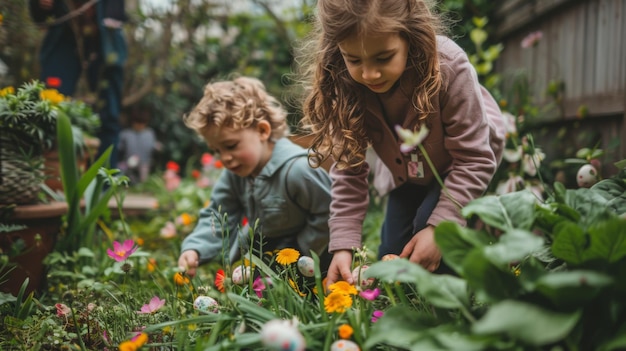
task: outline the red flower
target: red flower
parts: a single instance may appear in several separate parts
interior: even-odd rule
[[[246,227],[244,226],[248,225],[248,221],[247,217],[244,217],[241,222],[242,227]]]
[[[223,162],[222,164],[221,160],[217,160],[215,163],[215,168],[219,169],[223,168]]]
[[[58,77],[48,77],[46,80],[46,85],[51,88],[59,88],[62,84],[62,80]]]
[[[224,283],[226,277],[223,269],[218,269],[218,270],[215,275],[215,281],[214,283],[216,287],[218,290],[219,291],[223,293],[225,292]]]
[[[207,166],[213,161],[213,157],[211,154],[207,153],[203,153],[201,159],[201,163],[203,166]]]
[[[169,170],[171,170],[175,172],[179,172],[180,168],[180,167],[176,162],[172,161],[168,161],[166,165],[166,169]]]
[[[191,176],[195,179],[198,179],[200,176],[200,171],[196,169],[192,170]]]

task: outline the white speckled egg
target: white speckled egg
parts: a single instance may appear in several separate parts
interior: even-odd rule
[[[359,285],[362,289],[366,289],[372,285],[374,284],[375,280],[374,278],[370,278],[366,279],[364,275],[365,271],[370,267],[367,265],[360,265],[362,266],[357,266],[352,272],[353,281]]]
[[[250,273],[250,267],[246,266],[238,266],[236,267],[235,267],[232,273],[232,282],[237,285],[241,285],[245,284],[249,277]]]
[[[341,339],[343,340],[338,340],[333,343],[330,348],[331,351],[360,351],[360,349],[358,345],[354,342],[350,340],[345,340]]]
[[[586,164],[579,169],[577,173],[577,184],[581,187],[588,188],[595,184],[598,180],[598,173],[595,167],[590,164]]]
[[[218,311],[218,306],[219,306],[217,301],[211,297],[207,296],[198,296],[194,301],[193,305],[194,309],[204,313],[217,313]]]
[[[297,266],[300,273],[304,276],[309,277],[313,277],[314,275],[314,270],[315,264],[313,258],[306,256],[302,256],[298,259],[297,264]]]
[[[272,351],[304,351],[306,346],[304,338],[298,329],[288,321],[279,319],[271,320],[264,324],[261,330],[261,338],[263,345]]]

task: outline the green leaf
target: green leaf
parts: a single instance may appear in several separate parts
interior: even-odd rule
[[[462,209],[463,216],[468,217],[472,215],[477,215],[486,224],[503,231],[506,231],[513,228],[530,230],[536,216],[535,207],[538,199],[528,190],[524,190],[498,196],[493,195],[489,196],[485,196],[472,201]]]
[[[584,250],[590,245],[588,236],[584,233],[583,229],[574,223],[570,222],[561,222],[556,225],[554,229],[554,240],[552,244],[552,251],[555,256],[563,260],[567,263],[576,265],[581,264],[584,260]]]
[[[376,277],[384,281],[391,282],[402,282],[415,284],[417,290],[428,302],[437,307],[444,308],[461,308],[466,309],[469,305],[469,298],[466,283],[463,279],[448,275],[440,275],[431,273],[420,266],[405,259],[398,259],[390,261],[385,261],[377,262],[370,266],[364,274],[365,278]]]
[[[586,260],[598,259],[607,261],[610,263],[614,263],[626,256],[626,219],[614,218],[610,220],[594,224],[589,229],[589,234],[591,245],[585,255]]]
[[[475,28],[470,31],[470,38],[473,43],[478,47],[480,47],[486,40],[488,36],[487,32],[484,30],[479,28]]]
[[[466,227],[463,227],[456,222],[444,221],[437,226],[435,230],[435,240],[441,251],[445,263],[456,272],[463,275],[463,262],[470,251],[476,248],[481,248],[491,243],[492,237],[484,232],[480,231],[476,231]]]
[[[402,348],[409,348],[418,340],[422,339],[427,328],[433,326],[432,321],[428,321],[427,316],[421,315],[418,311],[402,306],[395,306],[386,311],[384,315],[371,326],[370,332],[364,346],[365,349],[373,349],[373,345],[384,344]]]
[[[523,259],[542,248],[544,244],[544,239],[541,237],[525,230],[518,230],[514,229],[506,232],[501,235],[498,242],[490,246],[484,247],[485,256],[493,263],[498,266],[505,266]]]
[[[519,295],[522,290],[520,281],[516,278],[508,267],[499,266],[493,263],[483,250],[476,250],[469,253],[465,259],[463,271],[468,285],[474,289],[480,294],[482,298],[497,301]]]
[[[475,333],[482,334],[503,334],[519,340],[525,343],[536,346],[548,344],[565,338],[573,329],[580,319],[581,312],[577,311],[572,313],[558,313],[544,309],[536,305],[528,303],[511,300],[508,300],[492,305],[484,317],[474,324],[472,329]]]
[[[556,306],[567,307],[574,307],[583,306],[590,301],[604,288],[614,283],[613,277],[598,272],[579,270],[578,271],[556,272],[552,272],[543,276],[537,280],[535,289],[551,300]]]

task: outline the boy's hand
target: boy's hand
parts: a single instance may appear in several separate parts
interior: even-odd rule
[[[199,262],[199,258],[198,253],[194,250],[187,250],[182,253],[178,261],[178,265],[180,268],[185,270],[185,274],[191,276],[191,277],[195,276],[196,272]]]
[[[432,272],[436,270],[439,267],[441,258],[441,253],[434,239],[435,226],[427,226],[427,227],[415,234],[411,240],[406,244],[399,257],[407,258],[412,262],[420,265],[426,269]]]
[[[353,280],[351,267],[352,263],[352,250],[340,250],[333,253],[333,257],[330,264],[327,276],[327,286],[328,286],[338,281],[343,280],[350,284],[354,284]]]

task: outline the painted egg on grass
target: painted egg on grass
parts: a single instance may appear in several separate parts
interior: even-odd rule
[[[276,320],[271,320],[264,324],[260,332],[262,344],[272,351],[304,351],[306,346],[304,338],[296,326],[286,320],[274,319]]]
[[[237,285],[242,285],[246,283],[250,275],[250,267],[246,266],[239,266],[235,267],[232,273],[232,282]]]
[[[588,188],[594,185],[598,180],[598,173],[595,167],[590,164],[586,164],[579,169],[577,173],[577,184],[581,187]]]
[[[330,350],[333,351],[360,351],[360,349],[358,345],[354,342],[350,340],[337,340],[331,345]]]
[[[352,272],[353,281],[358,283],[358,284],[362,289],[366,289],[368,288],[374,284],[375,280],[374,278],[368,278],[366,279],[364,274],[365,272],[369,267],[368,265],[363,265],[356,267]]]
[[[207,296],[198,296],[194,301],[193,305],[194,309],[199,311],[203,313],[217,313],[218,311],[218,306],[219,306],[217,301],[211,297]]]
[[[314,275],[314,270],[315,264],[313,258],[306,256],[302,256],[298,259],[297,263],[297,267],[299,271],[303,276],[308,277],[313,277]]]

